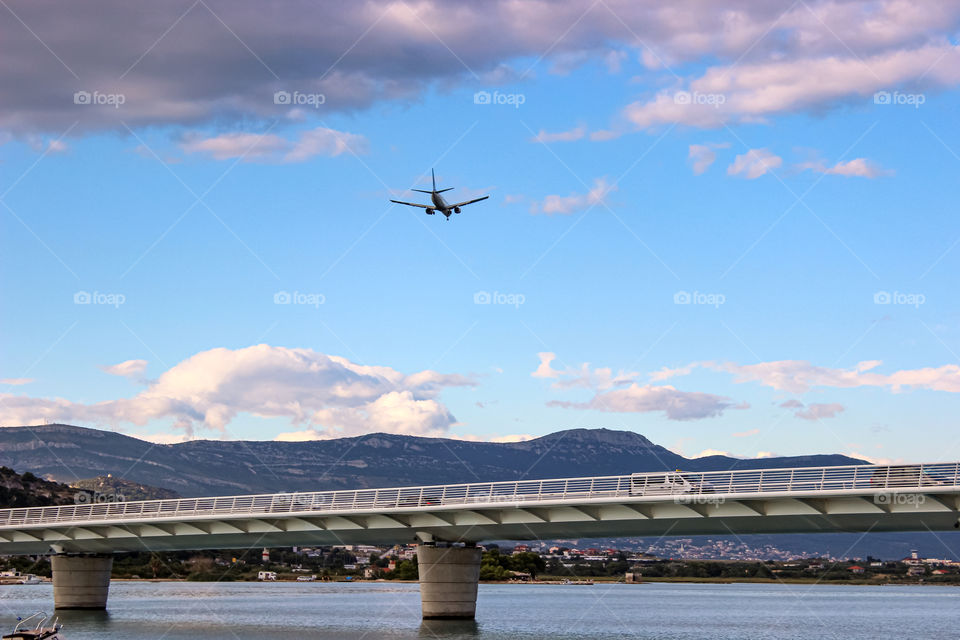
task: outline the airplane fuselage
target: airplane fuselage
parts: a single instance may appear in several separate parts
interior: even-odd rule
[[[431,198],[434,205],[434,208],[448,218],[451,216],[452,211],[443,198],[441,194],[435,192],[431,194]]]

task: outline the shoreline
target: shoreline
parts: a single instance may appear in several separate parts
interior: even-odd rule
[[[960,582],[922,581],[924,582],[910,581],[847,580],[824,581],[813,578],[732,578],[654,577],[646,578],[639,582],[628,583],[620,579],[602,578],[574,578],[546,579],[533,581],[480,581],[480,584],[495,585],[542,585],[565,586],[591,586],[585,582],[592,582],[596,585],[625,584],[638,585],[657,583],[696,584],[767,584],[873,586],[935,586],[958,587]],[[300,582],[293,580],[260,581],[256,580],[233,580],[223,582],[227,584],[237,583],[284,584],[321,584],[344,583],[361,584],[366,583],[389,584],[419,584],[418,580],[352,580],[337,579],[324,581]],[[221,581],[195,581],[179,578],[113,578],[110,582],[188,583],[205,584],[216,583]],[[1,586],[31,586],[29,585],[0,585]],[[563,583],[568,579],[572,583]],[[42,584],[50,584],[47,580]]]

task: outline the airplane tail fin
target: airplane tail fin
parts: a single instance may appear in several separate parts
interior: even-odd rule
[[[442,193],[453,189],[453,187],[437,190],[434,170],[432,168],[431,172],[432,180],[432,190],[428,191],[429,190],[412,189],[410,190],[417,192],[429,194],[438,193]]]

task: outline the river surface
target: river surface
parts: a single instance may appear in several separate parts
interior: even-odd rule
[[[792,638],[883,639],[960,638],[960,587],[915,586],[856,586],[749,584],[531,585],[480,585],[477,622],[421,621],[418,585],[382,583],[238,583],[114,582],[110,589],[109,612],[60,612],[66,640],[126,640],[143,638],[161,640],[234,640],[238,638],[342,639],[415,638],[467,639],[572,640],[625,638],[695,640],[775,640]],[[0,586],[0,632],[12,628],[17,615],[52,609],[52,586],[46,584]]]

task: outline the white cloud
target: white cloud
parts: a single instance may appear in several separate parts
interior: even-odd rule
[[[68,144],[61,139],[51,139],[47,146],[47,153],[51,154],[56,153],[65,153],[69,148]]]
[[[560,401],[547,402],[547,406],[608,412],[633,413],[663,412],[668,419],[681,421],[694,420],[719,416],[726,410],[739,408],[728,398],[707,393],[681,391],[671,386],[639,385],[635,383],[626,388],[597,393],[590,401],[581,403]]]
[[[20,386],[24,385],[29,384],[35,381],[34,379],[30,378],[0,378],[0,384],[8,385],[13,386]]]
[[[443,435],[456,420],[436,397],[445,387],[474,385],[473,379],[455,374],[443,374],[428,370],[407,375],[388,367],[359,365],[341,357],[323,354],[307,349],[292,349],[264,344],[235,350],[221,348],[201,352],[171,367],[137,396],[84,405],[66,400],[0,394],[0,417],[5,424],[36,424],[46,420],[114,425],[125,423],[143,425],[156,420],[169,420],[190,436],[197,427],[225,434],[231,422],[241,413],[267,418],[287,418],[291,423],[331,435],[349,435],[378,431],[419,435]],[[137,369],[137,365],[120,364],[121,370]]]
[[[583,410],[588,409],[609,412],[645,413],[662,411],[670,420],[691,420],[717,416],[727,409],[749,409],[749,404],[735,404],[728,398],[706,393],[681,391],[671,386],[640,385],[635,382],[640,373],[621,370],[615,374],[611,368],[591,368],[590,363],[582,363],[579,368],[568,366],[563,369],[553,369],[552,364],[557,357],[553,352],[542,352],[537,355],[541,361],[531,377],[554,380],[552,388],[562,390],[577,388],[591,389],[596,393],[588,402],[549,401],[546,406]]]
[[[540,360],[540,362],[537,368],[531,375],[532,377],[539,378],[555,378],[559,376],[559,372],[552,369],[551,364],[556,358],[556,354],[552,352],[541,352],[537,354]]]
[[[190,435],[183,433],[178,434],[156,433],[151,434],[129,434],[133,437],[150,442],[163,445],[176,444],[188,441],[192,439]]]
[[[791,408],[795,409],[794,414],[797,418],[813,421],[836,417],[840,413],[845,411],[845,407],[838,403],[816,403],[808,405],[794,399],[785,402],[779,405],[781,408]]]
[[[594,179],[594,185],[586,194],[571,193],[569,196],[549,195],[541,202],[534,202],[530,209],[531,213],[537,213],[567,215],[582,211],[604,202],[608,194],[618,189],[615,184],[609,184],[605,177]]]
[[[744,154],[737,155],[733,163],[727,168],[727,175],[742,175],[748,179],[755,179],[782,165],[782,159],[771,152],[767,149],[762,148],[760,149],[752,149]]]
[[[664,367],[657,371],[648,375],[652,381],[661,381],[678,376],[689,375],[697,365],[697,363],[692,363],[683,367],[673,368]]]
[[[696,144],[689,145],[688,159],[695,175],[701,175],[715,162],[716,158],[715,149],[730,147],[729,143],[721,143],[704,145]]]
[[[623,62],[629,59],[629,52],[622,50],[611,50],[604,55],[603,60],[608,72],[612,74],[618,74],[621,70]]]
[[[565,131],[550,133],[542,129],[530,140],[533,142],[545,143],[556,142],[568,142],[582,139],[586,134],[586,128],[583,124],[575,128]]]
[[[738,432],[731,434],[734,437],[748,437],[756,435],[760,433],[760,429],[757,428],[741,432]]]
[[[651,99],[630,104],[623,111],[624,117],[639,129],[648,129],[667,124],[678,123],[701,128],[714,128],[737,122],[763,122],[773,115],[815,109],[854,99],[872,104],[875,93],[918,82],[931,87],[948,87],[960,84],[960,48],[942,40],[911,48],[899,48],[866,56],[851,55],[847,52],[826,56],[796,55],[752,62],[742,62],[734,66],[720,65],[708,68],[704,74],[690,82],[686,87],[662,91]]]
[[[848,177],[862,177],[870,179],[881,177],[885,177],[894,175],[894,171],[884,169],[873,163],[863,158],[858,158],[845,162],[839,162],[832,167],[828,167],[823,163],[818,161],[797,165],[800,170],[808,170],[829,175],[838,175]]]
[[[328,439],[329,437],[324,432],[313,429],[308,429],[292,432],[283,432],[277,435],[274,439],[275,441],[288,442],[298,442],[318,440]]]
[[[132,379],[137,379],[141,378],[148,364],[147,360],[137,359],[135,360],[129,360],[113,365],[106,365],[99,367],[105,372],[111,375],[125,377]]]
[[[530,434],[513,434],[501,436],[484,437],[473,434],[460,435],[450,436],[455,439],[473,442],[511,443],[524,442],[538,437]]]
[[[265,13],[249,0],[218,4],[216,20],[209,20],[201,3],[158,42],[157,35],[179,15],[161,2],[145,6],[100,0],[95,12],[78,3],[66,3],[53,12],[46,3],[23,3],[17,15],[32,28],[4,32],[4,64],[0,72],[0,130],[60,132],[79,119],[76,131],[145,126],[186,126],[272,120],[319,110],[304,105],[277,103],[272,97],[277,90],[321,93],[326,97],[320,114],[366,109],[380,100],[414,102],[433,89],[514,78],[518,60],[540,58],[557,72],[595,59],[615,72],[625,56],[638,57],[658,82],[691,61],[706,61],[714,67],[688,85],[718,86],[729,98],[715,116],[699,120],[757,119],[789,109],[812,109],[921,77],[932,86],[949,84],[959,66],[950,43],[960,23],[960,6],[954,2],[912,3],[906,0],[827,0],[715,3],[697,1],[609,0],[599,7],[586,0],[539,2],[449,0],[441,13],[431,3],[401,3],[383,0],[338,5],[337,20],[329,20],[329,8],[322,4],[284,5]],[[71,92],[97,89],[126,96],[121,108],[80,108],[69,99]],[[66,84],[64,94],[50,91],[48,79],[63,76],[62,59],[83,71],[80,82]],[[669,110],[640,117],[669,122],[698,119],[673,104]],[[118,80],[116,60],[135,61],[148,50],[133,72]],[[37,56],[36,32],[57,56]],[[270,68],[251,66],[251,50]],[[106,42],[109,56],[89,42]],[[449,45],[463,64],[451,59]],[[643,101],[634,110],[649,110]]]
[[[901,458],[896,459],[883,457],[877,457],[859,453],[855,451],[844,453],[844,455],[854,458],[864,460],[872,464],[881,465],[901,464],[905,461]]]
[[[302,131],[295,140],[289,140],[274,134],[259,134],[239,132],[227,133],[208,138],[193,134],[185,137],[180,146],[187,153],[205,153],[217,160],[241,158],[248,162],[259,161],[282,163],[291,163],[302,162],[317,156],[335,157],[345,153],[363,154],[367,152],[368,144],[367,139],[361,135],[338,131],[323,127]]]
[[[569,366],[562,370],[554,370],[551,365],[557,356],[551,352],[542,352],[537,354],[541,362],[531,376],[537,378],[557,379],[552,386],[557,389],[573,388],[578,387],[606,390],[612,387],[625,385],[636,379],[640,373],[620,370],[616,375],[610,368],[591,368],[589,363],[582,363],[578,369]]]
[[[711,449],[708,448],[694,455],[693,458],[699,458],[711,456],[739,457],[734,455],[729,452],[723,450]]]
[[[707,361],[692,363],[686,367],[657,372],[661,379],[688,374],[695,368],[700,367],[732,374],[736,383],[756,382],[780,391],[795,393],[804,393],[815,387],[851,388],[865,386],[888,388],[895,392],[899,392],[906,388],[913,388],[960,393],[960,366],[952,364],[916,369],[905,369],[883,374],[873,371],[883,364],[880,360],[863,361],[850,369],[844,369],[816,366],[807,361],[793,360],[784,360],[745,365]]]

